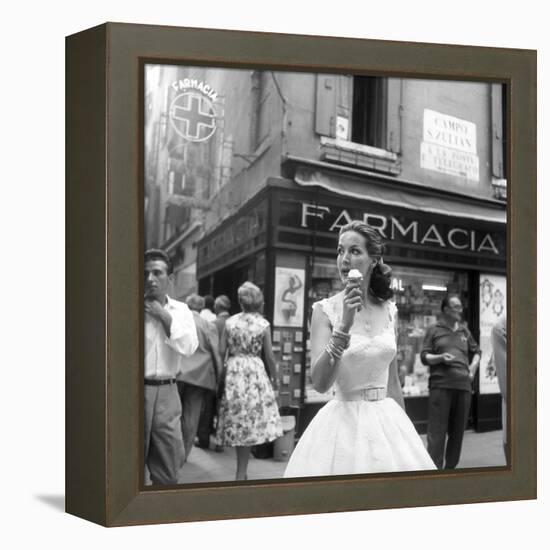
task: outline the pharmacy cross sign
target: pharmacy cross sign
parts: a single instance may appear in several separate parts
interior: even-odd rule
[[[202,142],[208,140],[214,133],[216,129],[216,113],[211,100],[196,91],[187,91],[176,96],[170,105],[169,116],[171,124],[174,129],[180,136],[189,141],[196,142]]]

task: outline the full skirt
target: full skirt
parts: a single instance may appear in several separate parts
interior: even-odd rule
[[[282,435],[282,424],[272,386],[267,376],[263,362],[259,357],[250,355],[240,355],[228,358],[225,387],[218,410],[217,439],[218,444],[226,446],[251,446],[274,440]]]
[[[285,477],[296,477],[427,470],[431,470],[436,468],[412,423],[401,407],[391,397],[378,401],[346,401],[332,400],[321,409],[311,422],[299,441],[290,459],[285,472]]]

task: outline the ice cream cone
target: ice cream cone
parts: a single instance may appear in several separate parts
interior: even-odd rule
[[[348,274],[347,278],[347,282],[350,283],[354,283],[358,282],[360,285],[363,279],[363,276],[359,270],[355,269],[351,269]],[[361,306],[357,307],[357,311],[361,311]]]

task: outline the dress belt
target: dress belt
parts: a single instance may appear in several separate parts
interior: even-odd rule
[[[366,388],[363,388],[346,392],[340,391],[336,391],[335,398],[340,401],[379,401],[385,399],[387,396],[387,391],[386,387],[370,387]]]
[[[172,384],[176,383],[176,379],[174,378],[162,379],[153,379],[149,378],[149,379],[145,378],[144,381],[145,385],[155,386],[159,386]]]

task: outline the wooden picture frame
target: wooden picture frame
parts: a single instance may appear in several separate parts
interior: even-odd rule
[[[536,51],[365,40],[108,23],[67,38],[67,159],[66,170],[67,220],[66,512],[106,526],[205,520],[526,499],[536,497]],[[141,486],[142,469],[140,421],[143,384],[141,377],[143,331],[141,310],[143,251],[142,131],[140,124],[143,59],[192,65],[231,67],[253,67],[320,72],[372,72],[380,75],[503,82],[508,85],[508,156],[510,160],[507,228],[509,365],[509,466],[446,472],[351,476],[301,481],[280,480],[180,487],[145,491]]]

